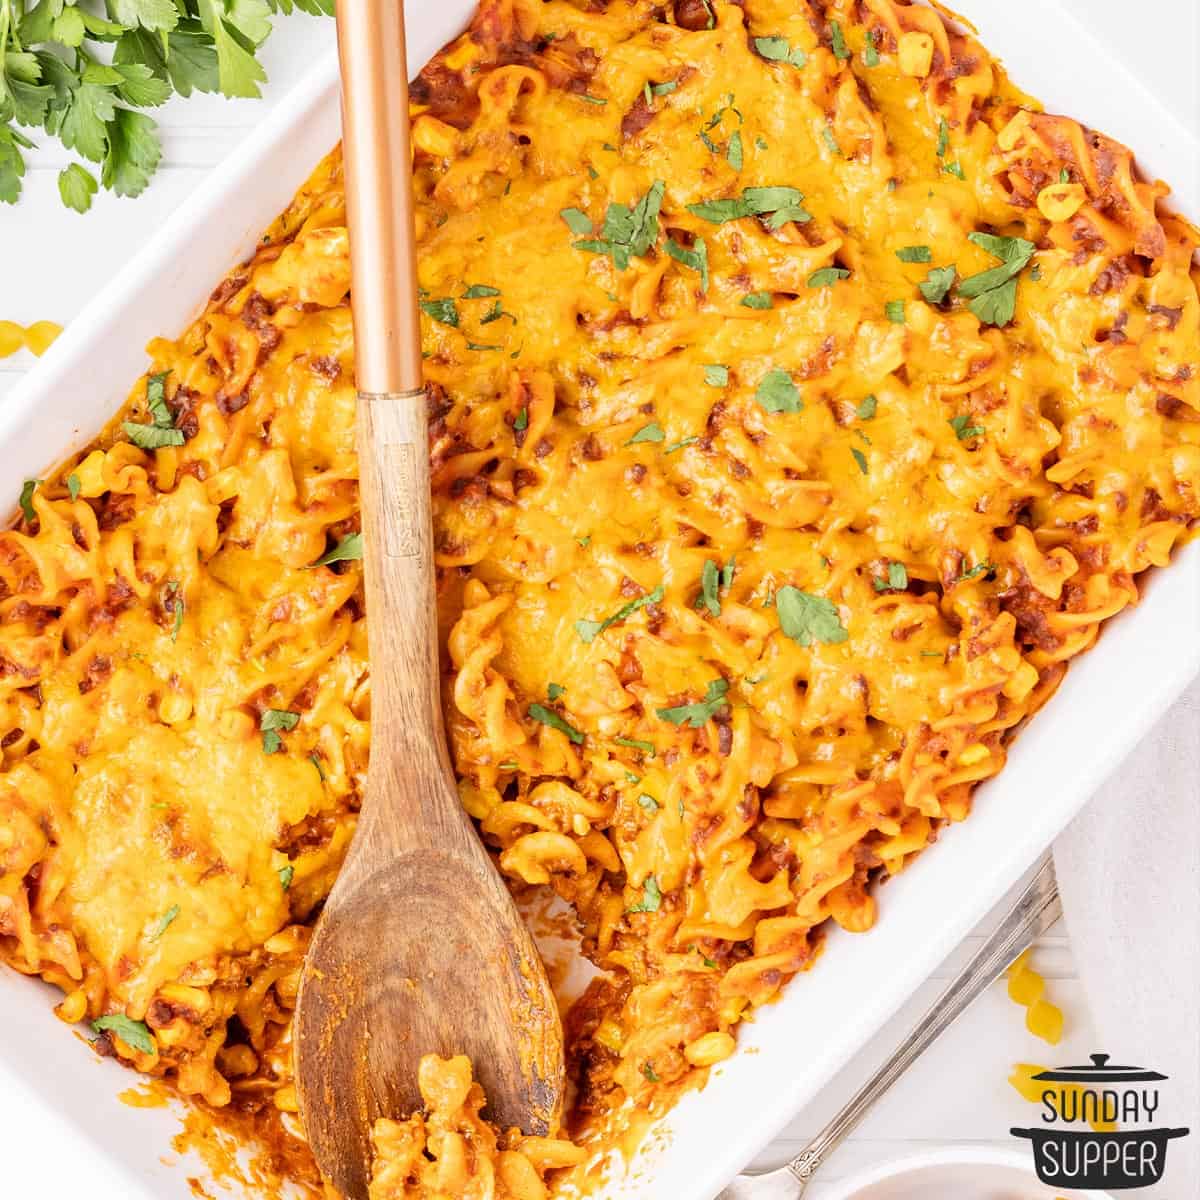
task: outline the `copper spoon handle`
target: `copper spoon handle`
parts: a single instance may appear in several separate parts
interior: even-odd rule
[[[357,385],[361,394],[409,393],[422,387],[422,363],[418,313],[405,30],[402,0],[337,0],[337,25],[342,84],[343,153],[353,285],[351,300],[354,320]]]

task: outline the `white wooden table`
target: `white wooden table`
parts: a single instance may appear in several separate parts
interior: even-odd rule
[[[156,114],[165,132],[164,163],[151,187],[135,202],[99,195],[90,214],[82,217],[61,208],[55,175],[70,158],[56,148],[36,155],[27,176],[24,202],[13,210],[0,205],[0,318],[27,323],[44,318],[66,324],[210,170],[217,165],[333,40],[332,23],[299,16],[288,21],[269,41],[263,56],[271,79],[263,100],[254,102],[195,96],[187,102],[173,101]],[[1002,983],[993,987],[896,1086],[823,1170],[807,1195],[820,1200],[834,1181],[875,1162],[949,1142],[968,1141],[1013,1146],[1008,1127],[1027,1122],[1030,1110],[1005,1080],[1018,1061],[1046,1063],[1082,1062],[1097,1047],[1066,933],[1060,926],[1042,940],[1034,961],[1048,980],[1050,997],[1067,1012],[1064,1042],[1053,1049],[1024,1031],[1023,1012],[1008,1000]],[[1199,120],[1191,58],[1197,44],[1196,25],[1171,38],[1151,15],[1171,10],[1178,28],[1179,0],[1141,0],[1133,17],[1125,0],[1076,0],[1102,35],[1114,42],[1167,104],[1189,120]],[[777,1165],[800,1149],[887,1054],[980,941],[977,935],[928,981],[885,1034],[872,1043],[819,1098],[801,1112],[758,1161],[759,1166]],[[0,362],[0,402],[33,359],[24,352]],[[1131,36],[1130,22],[1142,31],[1154,30],[1154,36]],[[213,264],[214,282],[227,264]],[[976,6],[1004,0],[974,0]]]

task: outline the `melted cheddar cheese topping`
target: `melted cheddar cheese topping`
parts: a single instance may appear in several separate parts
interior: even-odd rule
[[[892,0],[685,0],[578,6],[559,0],[485,0],[470,29],[435,58],[414,86],[413,144],[446,715],[463,801],[515,888],[551,888],[575,910],[585,955],[603,972],[567,1016],[575,1134],[600,1130],[618,1109],[666,1100],[733,1051],[738,1024],[814,960],[826,920],[862,932],[876,920],[870,880],[902,869],[1004,764],[1007,743],[1110,617],[1137,600],[1139,573],[1165,564],[1200,516],[1200,326],[1194,233],[1115,141],[1037,107],[973,38],[932,9]],[[97,445],[28,495],[25,519],[0,538],[0,947],[8,963],[64,989],[63,1018],[97,1020],[102,1046],[217,1106],[291,1114],[290,1014],[309,925],[351,838],[369,744],[370,688],[360,575],[348,259],[339,157],[334,153],[181,339],[152,343],[153,369]]]

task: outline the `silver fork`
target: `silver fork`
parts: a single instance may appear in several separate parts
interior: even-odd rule
[[[1052,860],[1047,855],[1026,887],[990,937],[934,1003],[890,1057],[802,1152],[784,1166],[766,1174],[737,1176],[714,1200],[797,1200],[823,1162],[859,1123],[869,1109],[994,980],[1062,914]]]

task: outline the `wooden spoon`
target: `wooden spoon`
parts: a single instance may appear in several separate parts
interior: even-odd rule
[[[295,1018],[296,1079],[301,1116],[319,1167],[345,1196],[358,1200],[367,1196],[370,1126],[377,1117],[400,1118],[420,1107],[416,1066],[424,1053],[468,1054],[488,1095],[492,1120],[545,1136],[558,1120],[563,1079],[562,1031],[557,1006],[531,937],[461,805],[446,750],[440,705],[425,396],[418,321],[404,27],[401,0],[339,0],[336,17],[342,71],[344,150],[358,390],[358,444],[365,580],[372,670],[372,729],[370,762],[357,832],[315,931],[302,971]]]

